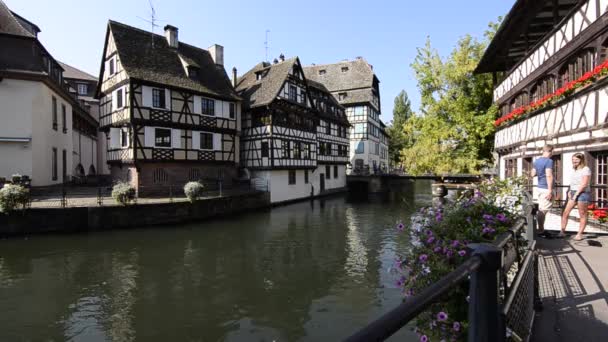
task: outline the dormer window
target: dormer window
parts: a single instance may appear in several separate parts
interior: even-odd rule
[[[79,95],[87,95],[88,93],[88,85],[83,83],[79,83],[78,85],[77,83],[77,90]]]
[[[344,66],[345,67],[341,67],[341,72],[346,72],[350,69],[348,67]]]
[[[196,67],[191,66],[189,67],[188,68],[188,75],[189,77],[194,79],[198,78],[198,68]]]
[[[341,101],[346,99],[347,95],[347,93],[345,92],[343,93],[339,93],[339,100]]]
[[[326,74],[326,70],[324,69],[322,69],[318,71],[319,76],[320,75],[324,75]]]

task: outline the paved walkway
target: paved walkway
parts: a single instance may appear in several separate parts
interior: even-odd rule
[[[532,341],[574,341],[578,342],[597,341],[608,341],[608,236],[602,236],[591,240],[599,241],[603,247],[590,246],[586,240],[580,241],[575,241],[570,238],[564,239],[538,239],[539,259],[539,278],[540,294],[543,304],[543,311],[536,314]]]

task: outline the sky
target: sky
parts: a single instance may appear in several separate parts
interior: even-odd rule
[[[155,32],[162,35],[164,26],[168,24],[178,27],[180,41],[203,48],[216,44],[224,45],[224,62],[227,73],[235,66],[240,76],[265,58],[266,31],[268,30],[268,59],[272,60],[282,53],[288,58],[298,56],[303,65],[333,63],[362,56],[372,65],[380,83],[382,121],[391,122],[394,99],[401,90],[405,90],[410,98],[414,111],[418,110],[420,97],[413,71],[410,66],[416,56],[417,48],[424,46],[427,35],[442,57],[449,56],[459,38],[467,34],[481,38],[489,22],[507,14],[516,0],[475,0],[459,1],[449,0],[421,1],[403,0],[347,1],[337,0],[275,1],[231,1],[152,0],[158,22]],[[98,77],[108,19],[148,30],[152,29],[148,22],[151,12],[148,0],[3,0],[11,10],[38,25],[41,30],[39,37],[46,49],[57,59]]]

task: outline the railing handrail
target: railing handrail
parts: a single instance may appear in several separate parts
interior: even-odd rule
[[[394,309],[385,314],[345,340],[345,342],[381,341],[386,339],[399,330],[447,292],[468,278],[474,272],[478,270],[481,266],[483,261],[481,255],[474,255],[450,273],[423,291],[418,295],[411,297]]]

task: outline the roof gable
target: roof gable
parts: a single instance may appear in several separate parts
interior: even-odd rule
[[[171,48],[163,36],[155,34],[114,21],[109,21],[108,30],[112,35],[123,68],[131,78],[190,90],[208,95],[235,100],[239,100],[222,65],[216,65],[208,51],[203,49],[179,42],[178,48]],[[186,72],[182,60],[200,69],[195,77],[190,77]],[[106,46],[109,36],[109,32],[106,36]],[[102,70],[104,66],[102,62]]]
[[[276,64],[271,64],[264,62],[258,64],[239,78],[237,85],[237,90],[244,101],[244,107],[253,108],[269,104],[276,98],[283,86],[289,74],[290,70],[296,65],[301,69],[300,63],[297,56]]]

